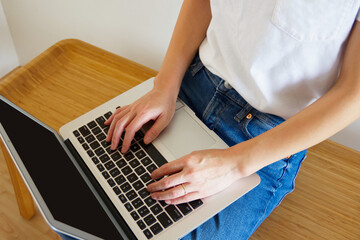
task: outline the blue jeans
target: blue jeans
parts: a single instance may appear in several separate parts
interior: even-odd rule
[[[219,77],[213,74],[203,65],[198,56],[196,56],[185,75],[181,86],[180,97],[196,114],[208,127],[214,131],[230,146],[250,139],[257,136],[270,129],[282,123],[284,119],[273,115],[260,112],[251,106],[230,86],[226,86],[225,81]],[[261,179],[261,183],[259,185],[189,234],[182,238],[184,240],[199,240],[232,239],[237,240],[244,239],[248,239],[252,234],[272,211],[278,206],[284,197],[294,189],[294,182],[302,162],[305,158],[306,154],[305,150],[267,166],[257,172]]]
[[[234,145],[252,138],[282,123],[284,119],[273,115],[260,112],[249,105],[235,90],[224,85],[225,81],[213,74],[207,69],[203,65],[198,56],[196,56],[186,73],[183,80],[179,96],[196,114],[208,127],[214,131],[230,146]],[[212,218],[184,237],[183,240],[215,240],[248,239],[257,228],[272,211],[275,207],[279,205],[283,198],[294,189],[294,182],[300,166],[306,155],[306,150],[267,166],[257,172],[261,179],[261,183],[256,187]],[[66,236],[60,235],[64,240],[73,239]]]

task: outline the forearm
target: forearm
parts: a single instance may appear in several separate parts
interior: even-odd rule
[[[185,72],[196,53],[201,43],[205,37],[207,29],[211,19],[210,0],[185,0],[182,5],[178,19],[166,54],[157,78],[156,77],[155,85],[159,86],[169,92],[174,93],[178,93]]]
[[[342,129],[360,117],[360,54],[360,26],[358,22],[354,28],[347,47],[342,68],[341,73],[336,83],[327,93],[314,103],[305,109],[278,126],[244,143],[239,144],[234,147],[229,149],[229,155],[235,159],[239,152],[245,153],[246,158],[239,161],[239,170],[246,175],[256,171],[278,160],[310,147],[326,139]]]

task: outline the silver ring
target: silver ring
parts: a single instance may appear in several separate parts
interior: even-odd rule
[[[187,192],[185,187],[184,184],[181,184],[182,187],[184,191],[184,195],[187,195]]]

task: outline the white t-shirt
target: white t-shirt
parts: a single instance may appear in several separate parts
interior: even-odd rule
[[[286,119],[290,117],[314,102],[328,91],[337,79],[343,55],[344,46],[356,17],[360,22],[359,10],[360,0],[318,0],[314,1],[292,0],[211,0],[212,19],[207,32],[207,36],[201,45],[199,52],[201,60],[210,71],[227,81],[248,103],[258,110],[280,116]]]

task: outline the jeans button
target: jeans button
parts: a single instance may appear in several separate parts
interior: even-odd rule
[[[225,88],[230,89],[232,89],[232,87],[226,80],[224,83]]]
[[[251,119],[252,118],[252,114],[250,112],[246,117],[247,119]]]

